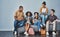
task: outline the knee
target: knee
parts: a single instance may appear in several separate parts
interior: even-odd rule
[[[41,17],[44,17],[44,15],[41,15]]]
[[[53,21],[53,24],[57,23],[55,22],[57,21]]]
[[[50,22],[48,21],[47,21],[46,24]]]
[[[46,14],[45,18],[49,17],[47,16]]]

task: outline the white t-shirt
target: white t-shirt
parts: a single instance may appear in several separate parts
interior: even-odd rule
[[[42,13],[45,13],[46,12],[46,8],[42,8]]]

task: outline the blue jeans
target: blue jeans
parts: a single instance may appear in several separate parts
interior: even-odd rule
[[[17,31],[17,28],[22,27],[24,26],[25,22],[25,20],[20,20],[22,21],[15,20],[14,23],[14,31]]]
[[[40,30],[42,24],[39,19],[38,21],[34,23],[35,24],[33,25],[38,27],[38,30]]]
[[[14,31],[17,31],[18,25],[18,20],[15,20],[14,23]]]
[[[42,22],[43,26],[44,25],[47,19],[48,15],[45,15],[41,14]]]

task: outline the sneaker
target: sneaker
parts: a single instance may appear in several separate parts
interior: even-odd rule
[[[26,35],[28,35],[28,33],[26,32],[23,33]]]
[[[51,33],[54,35],[56,35],[56,33],[54,32]]]
[[[24,32],[24,34],[27,34],[27,32]]]
[[[28,36],[30,34],[27,33],[26,35]]]
[[[48,31],[47,33],[46,31],[46,35],[49,35]]]
[[[17,33],[15,30],[14,34],[16,35]]]
[[[39,25],[42,27],[43,27],[43,25]]]
[[[42,25],[45,26],[45,24]]]

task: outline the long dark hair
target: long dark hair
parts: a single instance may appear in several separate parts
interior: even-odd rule
[[[34,16],[36,13],[38,15],[37,18],[35,16],[34,18],[38,19],[39,17],[39,13],[38,12],[34,12]]]

